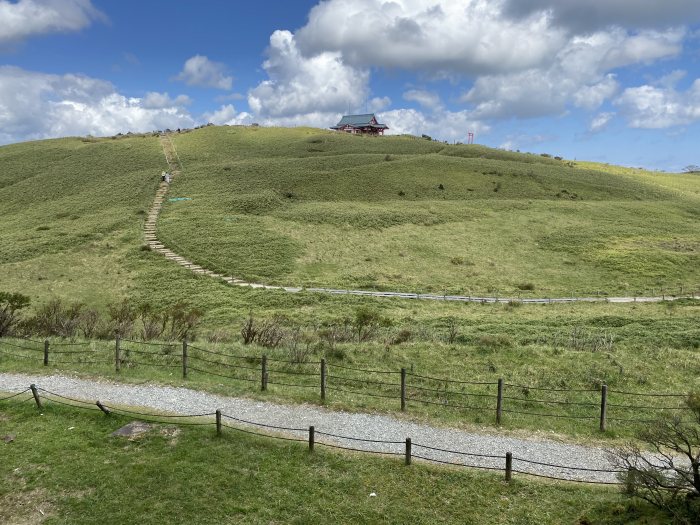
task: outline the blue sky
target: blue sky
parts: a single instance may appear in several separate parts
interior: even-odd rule
[[[118,0],[0,0],[0,144],[68,135],[106,135],[122,132],[193,126],[201,123],[332,126],[342,113],[373,111],[396,133],[427,134],[446,141],[465,141],[468,130],[475,132],[478,144],[656,169],[677,171],[690,164],[700,164],[700,4],[697,0],[381,0],[272,1],[244,2],[215,1],[181,2]]]

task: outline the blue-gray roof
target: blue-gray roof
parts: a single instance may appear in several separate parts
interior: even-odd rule
[[[358,115],[347,115],[343,116],[339,123],[334,127],[342,127],[347,125],[360,127],[367,126],[384,127],[384,125],[377,122],[374,114],[360,114]],[[376,124],[371,123],[374,118]]]

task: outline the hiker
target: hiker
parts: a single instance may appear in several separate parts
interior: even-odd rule
[[[161,176],[161,182],[166,182],[166,172],[164,171],[162,171]]]

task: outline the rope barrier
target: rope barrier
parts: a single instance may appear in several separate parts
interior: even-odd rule
[[[298,432],[308,432],[308,428],[300,428],[284,427],[255,422],[239,418],[223,413],[221,415],[226,418],[247,424],[277,430],[291,431]]]
[[[626,409],[641,409],[662,410],[693,410],[689,407],[660,407],[648,406],[626,405],[608,404],[608,407],[612,407]]]
[[[254,360],[261,360],[261,357],[253,356],[245,356],[233,354],[227,354],[213,351],[192,345],[189,345],[189,348],[192,349],[219,356],[233,358],[237,359]]]
[[[245,429],[231,425],[223,424],[224,427],[229,428],[236,431],[258,436],[275,439],[287,441],[300,442],[306,442],[306,439],[286,437],[272,434],[266,434]]]
[[[442,393],[448,394],[447,393],[466,396],[479,397],[497,398],[497,396],[492,394],[483,394],[477,393],[461,392],[449,390],[433,389],[426,388],[414,385],[410,384],[412,385],[408,385],[408,388],[431,392]]]
[[[598,393],[600,390],[592,389],[564,389],[544,387],[538,387],[523,385],[514,384],[508,383],[504,383],[504,386],[509,387],[525,389],[530,390],[549,391],[556,392],[566,392],[589,393]]]
[[[591,419],[596,420],[599,418],[596,416],[583,416],[563,415],[549,414],[535,413],[523,411],[516,411],[503,409],[503,413],[507,413],[523,415],[530,415],[544,417],[548,417],[570,419]]]
[[[375,443],[390,444],[394,444],[403,445],[405,441],[397,441],[379,440],[359,438],[348,436],[339,435],[316,430],[314,434],[320,435],[324,435],[330,437],[341,439],[356,441]]]
[[[359,392],[345,389],[341,389],[334,386],[327,385],[325,389],[329,390],[352,394],[363,395],[371,397],[391,399],[398,399],[398,396],[390,396],[377,394],[373,394],[364,392]]]
[[[400,372],[394,371],[385,371],[366,369],[362,369],[344,366],[336,364],[328,364],[328,368],[333,367],[349,370],[363,372],[382,374],[400,374]]]
[[[513,460],[521,461],[525,463],[557,468],[590,472],[615,473],[623,473],[626,471],[620,470],[600,469],[596,469],[580,467],[576,467],[553,464],[520,458],[513,456]]]
[[[24,359],[37,360],[41,360],[41,356],[28,356],[20,355],[8,352],[4,350],[0,350],[0,351],[3,355],[10,356],[16,358]]]
[[[453,380],[442,378],[438,378],[426,376],[415,374],[411,372],[407,372],[406,375],[408,376],[435,381],[442,382],[446,382],[462,384],[475,385],[497,385],[497,383],[489,382],[475,382],[467,381]]]
[[[39,348],[34,348],[10,343],[1,339],[0,340],[0,344],[2,344],[13,347],[28,350],[41,352],[44,350]]]
[[[594,403],[578,402],[574,402],[551,400],[553,401],[534,399],[503,396],[503,400],[508,400],[526,402],[546,404],[574,405],[579,406],[583,406],[598,407],[599,405]],[[611,404],[607,406],[612,406]]]
[[[488,410],[492,409],[489,407],[478,407],[466,405],[458,405],[446,403],[436,402],[424,400],[418,398],[410,397],[405,398],[411,401],[416,401],[421,403],[428,404],[437,405],[451,408],[471,410],[481,410],[479,411]]]
[[[307,372],[296,372],[286,371],[275,369],[268,369],[268,372],[273,373],[271,372],[278,373],[287,375],[304,376],[310,376],[317,377],[321,374],[319,373]]]
[[[632,392],[612,390],[609,389],[608,392],[611,393],[615,393],[625,395],[639,396],[654,397],[687,397],[687,394],[673,393],[646,393]]]
[[[504,457],[501,455],[491,455],[475,453],[471,453],[459,451],[445,449],[424,445],[417,443],[413,443],[412,446],[417,447],[424,448],[430,450],[436,451],[453,454],[464,455],[466,456],[477,457],[495,459],[501,459]]]
[[[199,357],[188,355],[188,359],[198,361],[205,362],[211,364],[227,367],[228,368],[252,370],[259,370],[258,368],[248,367],[238,365],[234,365],[217,361],[206,359]]]
[[[516,470],[518,469],[512,469],[512,472],[532,476],[559,481],[564,481],[582,483],[592,484],[607,485],[618,485],[625,484],[622,482],[610,482],[594,480],[587,480],[568,478],[564,478],[558,477],[526,471]]]
[[[243,377],[231,376],[203,370],[193,367],[188,367],[188,370],[195,371],[202,373],[216,376],[226,378],[237,380],[252,382],[258,382],[258,379],[242,378]]]
[[[411,458],[421,459],[426,461],[449,465],[487,470],[500,471],[505,470],[501,467],[493,467],[481,465],[476,465],[463,463],[459,463],[436,459],[437,458],[431,458],[415,454],[412,454]],[[500,455],[498,459],[502,459]]]
[[[318,389],[318,385],[310,385],[294,384],[278,382],[268,381],[267,384],[270,385],[286,386],[291,387],[307,388]]]
[[[328,378],[331,379],[343,380],[357,383],[370,384],[378,385],[383,386],[400,387],[400,384],[388,383],[369,380],[365,380],[359,379],[349,378],[342,376],[337,376],[328,374]],[[313,374],[316,375],[318,374]]]
[[[30,389],[28,388],[23,391],[19,392],[18,392],[12,395],[7,396],[0,398],[0,402],[4,401],[17,397],[30,391]]]
[[[404,454],[403,452],[381,451],[372,450],[355,448],[351,447],[345,447],[340,445],[321,442],[315,442],[316,445],[320,445],[332,448],[350,451],[383,455],[392,455],[403,456]]]

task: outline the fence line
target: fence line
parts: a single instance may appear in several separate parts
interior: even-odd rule
[[[18,403],[33,399],[38,409],[42,409],[45,401],[69,407],[101,412],[107,416],[114,414],[128,416],[133,416],[137,419],[159,423],[169,423],[182,426],[216,426],[216,431],[219,436],[224,428],[272,439],[297,442],[308,442],[309,449],[312,453],[315,445],[350,451],[388,456],[404,456],[406,466],[411,465],[411,459],[420,459],[426,462],[442,464],[463,468],[471,468],[504,472],[506,481],[510,482],[514,473],[551,479],[561,481],[607,485],[617,485],[623,482],[564,477],[513,468],[513,461],[532,465],[578,473],[622,475],[627,471],[616,469],[591,468],[542,462],[518,457],[509,452],[504,455],[479,453],[447,449],[419,443],[413,443],[409,437],[405,441],[387,440],[343,435],[317,430],[313,425],[307,428],[279,426],[244,419],[225,413],[218,409],[214,412],[208,412],[192,414],[179,414],[146,412],[104,404],[99,401],[91,402],[62,395],[31,384],[27,389],[0,398],[0,402],[11,400],[31,391],[32,397]],[[413,452],[413,447],[449,455],[498,461],[504,461],[503,466],[486,465],[452,461]],[[403,451],[389,450],[376,450],[367,448],[351,447],[317,440],[316,435],[339,440],[394,447],[403,445]],[[266,432],[259,432],[246,428],[224,423],[223,419],[262,429],[276,432],[293,433],[292,436]],[[203,422],[201,418],[209,418]]]
[[[398,371],[359,368],[327,362],[299,362],[271,359],[266,356],[245,356],[212,351],[183,341],[180,352],[176,343],[157,343],[117,338],[114,342],[114,360],[100,359],[105,350],[52,350],[53,342],[26,340],[43,346],[43,364],[86,365],[113,364],[117,373],[135,367],[182,368],[182,378],[187,379],[192,373],[261,385],[260,391],[267,391],[269,386],[309,389],[319,391],[321,403],[327,400],[327,391],[397,401],[397,407],[406,412],[415,403],[454,410],[475,411],[494,416],[496,425],[504,425],[504,416],[527,416],[543,418],[597,421],[600,431],[606,431],[608,424],[646,424],[655,420],[650,416],[668,411],[678,414],[686,413],[690,408],[683,406],[625,403],[625,396],[643,397],[650,400],[654,398],[685,398],[688,394],[652,392],[633,392],[609,389],[603,384],[599,390],[554,388],[507,383],[501,378],[498,382],[458,380],[417,374],[404,368]],[[42,349],[23,346],[0,338],[0,357],[40,361]],[[364,377],[330,374],[327,370],[335,368],[364,375]],[[542,412],[530,409],[545,406],[562,407],[563,413]],[[469,390],[464,387],[490,387],[498,386],[496,394]],[[534,399],[527,396],[528,391],[549,392],[555,394],[551,400],[542,395]],[[399,376],[400,383],[377,380],[376,375]],[[162,351],[148,351],[135,348],[139,344],[160,347]],[[562,399],[560,395],[572,393],[587,396],[576,400]],[[445,388],[431,388],[423,381],[442,384]],[[296,365],[315,366],[317,370],[299,370]],[[244,365],[224,361],[228,358],[247,361]],[[626,413],[632,410],[640,411],[636,417],[626,417]],[[525,395],[508,393],[508,389],[520,390]],[[215,359],[202,357],[199,352],[219,357]],[[283,367],[270,368],[267,363],[276,363]],[[448,389],[448,385],[461,385],[461,389]],[[608,402],[611,394],[618,402]],[[29,351],[29,355],[17,354],[23,350]],[[69,358],[56,360],[53,355]],[[469,399],[481,402],[470,404]]]

